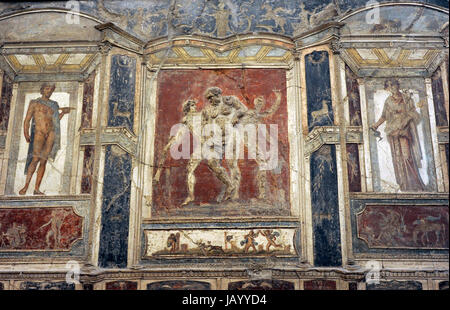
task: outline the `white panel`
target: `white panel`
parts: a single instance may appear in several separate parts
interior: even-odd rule
[[[54,161],[49,159],[46,166],[46,170],[39,190],[47,195],[59,195],[62,190],[62,179],[64,171],[64,165],[66,154],[66,149],[69,142],[68,139],[68,115],[65,115],[61,120],[61,147],[55,157]],[[28,149],[29,144],[27,143],[23,134],[20,135],[18,160],[14,185],[14,192],[18,193],[21,188],[25,185],[26,176],[24,172]],[[69,93],[60,92],[58,93],[52,93],[51,100],[57,101],[60,107],[69,107],[70,97]],[[40,93],[28,93],[25,96],[23,120],[25,118],[30,100],[40,98]],[[36,177],[37,169],[36,169],[26,195],[30,195],[33,191]]]
[[[51,65],[55,63],[58,58],[59,58],[60,54],[44,54],[46,55],[42,55],[48,65]]]
[[[65,64],[72,64],[79,65],[83,60],[86,56],[86,54],[70,54],[70,55],[66,61]]]
[[[21,65],[28,65],[35,66],[36,64],[35,60],[34,59],[31,55],[15,55],[16,58]]]
[[[367,60],[378,60],[379,58],[375,55],[371,49],[357,49],[358,54],[360,55],[362,59]]]

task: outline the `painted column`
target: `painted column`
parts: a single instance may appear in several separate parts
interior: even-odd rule
[[[305,179],[303,135],[301,134],[302,122],[301,111],[302,107],[301,103],[301,93],[298,91],[301,87],[301,64],[298,53],[296,54],[291,68],[287,73],[287,96],[289,119],[290,152],[291,178],[295,178],[295,182],[291,182],[291,197],[292,215],[298,217],[301,234],[301,263],[308,262],[307,233],[306,216],[305,212],[306,208],[305,199]]]
[[[139,76],[139,84],[136,88],[136,93],[139,88],[139,95],[137,94],[139,100],[139,104],[135,109],[135,114],[134,129],[138,136],[136,151],[136,156],[133,162],[133,169],[131,189],[130,214],[130,233],[128,245],[128,266],[138,265],[141,252],[140,249],[141,222],[144,197],[143,197],[145,177],[145,163],[146,145],[145,143],[148,129],[145,125],[146,120],[144,110],[145,103],[146,75],[146,63],[142,60],[139,65],[138,78]]]
[[[1,163],[0,170],[0,195],[5,195],[5,189],[7,180],[8,164],[10,156],[11,143],[13,134],[13,130],[7,130],[6,135],[5,147],[2,155],[0,165]],[[13,83],[12,89],[12,93],[10,99],[10,105],[8,123],[6,128],[12,128],[13,124],[16,107],[18,89],[19,83]]]
[[[342,266],[342,258],[340,224],[338,176],[335,145],[324,144],[310,155],[310,179],[311,210],[313,237],[314,265],[323,267]],[[332,96],[332,80],[336,84],[330,73],[335,71],[331,69],[329,49],[313,51],[304,55],[305,71],[307,126],[307,131],[311,131],[317,126],[335,126],[336,100],[336,95]]]
[[[436,172],[438,191],[440,192],[444,192],[443,175],[444,171],[442,171],[441,160],[439,152],[437,131],[435,113],[435,108],[433,100],[432,83],[430,77],[425,79],[426,90],[427,96],[428,110],[430,117],[430,125],[432,141],[434,159]]]
[[[154,136],[156,120],[157,83],[157,72],[151,72],[146,69],[146,71],[142,73],[146,78],[144,100],[145,104],[143,106],[143,128],[144,129],[142,139],[145,143],[146,152],[143,155],[145,165],[143,173],[146,180],[144,183],[143,196],[146,203],[142,208],[142,218],[146,219],[151,218],[151,204],[147,203],[152,201],[152,195],[153,193],[152,184],[154,172],[153,170],[154,154],[154,146],[155,138]]]
[[[443,90],[444,100],[444,104],[446,113],[447,123],[449,122],[449,116],[450,118],[449,111],[449,92],[448,75],[447,66],[445,61],[440,67],[441,76],[442,80]],[[448,56],[447,54],[447,58],[448,60]]]
[[[94,92],[94,103],[92,125],[95,129],[94,161],[93,172],[93,176],[96,176],[92,185],[91,198],[91,222],[93,225],[90,235],[90,246],[91,250],[90,255],[90,260],[93,265],[98,265],[100,244],[99,243],[101,227],[102,227],[101,218],[102,197],[104,169],[105,151],[101,144],[101,135],[105,126],[104,117],[105,111],[107,104],[107,94],[109,77],[110,59],[109,53],[111,49],[111,46],[108,42],[100,46],[101,60],[97,79],[98,83],[94,87],[99,90]]]
[[[365,174],[366,192],[373,192],[373,185],[372,172],[370,151],[369,128],[367,113],[367,101],[365,87],[365,83],[364,79],[358,79],[359,88],[360,92],[361,116],[363,129],[363,139],[364,143],[363,145],[364,155],[362,158],[360,155],[360,160],[363,162],[365,170]]]
[[[340,231],[339,208],[338,185],[338,177],[336,161],[336,146],[324,144],[316,151],[311,154],[310,167],[312,220],[313,228],[314,256],[314,265],[322,267],[341,266],[342,262],[341,240]]]
[[[345,65],[339,57],[339,51],[336,51],[333,55],[332,60],[334,71],[334,84],[332,88],[336,98],[336,113],[339,120],[339,145],[336,146],[336,153],[338,180],[339,212],[340,231],[341,235],[342,262],[345,266],[352,258],[350,220],[350,212],[348,172],[348,168],[347,164],[348,160],[348,156],[346,139],[347,133],[347,127],[349,124],[349,113],[348,104],[344,104],[349,101],[346,100],[347,94],[345,84]]]
[[[0,69],[0,139],[5,140],[5,132],[3,128],[4,126],[5,128],[4,121],[5,118],[4,113],[5,107],[3,104],[2,91],[3,89],[2,84],[3,86],[3,81],[4,71]],[[2,175],[3,167],[4,148],[5,146],[6,141],[0,141],[0,176]],[[4,186],[0,186],[0,193],[2,190],[1,188]]]
[[[106,145],[105,150],[105,158],[101,210],[101,228],[99,242],[99,250],[98,261],[99,267],[108,268],[127,268],[128,256],[128,246],[130,211],[132,164],[132,156],[117,145]],[[109,94],[107,104],[108,110],[105,114],[107,127],[124,127],[133,133],[134,125],[134,116],[136,89],[136,58],[123,54],[117,54],[111,53],[110,60]]]
[[[306,85],[307,105],[307,122],[308,130],[310,131],[317,126],[334,126],[334,113],[332,103],[330,68],[329,53],[324,50],[322,51],[314,51],[309,54],[305,55]]]
[[[72,160],[72,168],[70,180],[70,187],[69,192],[71,195],[76,194],[77,180],[78,170],[79,172],[80,161],[79,152],[80,136],[78,133],[74,138],[72,149],[73,155],[74,160]],[[83,107],[83,91],[84,85],[83,81],[78,83],[77,102],[77,107]],[[78,109],[75,124],[75,129],[79,129],[81,125],[81,119],[82,113],[81,109]]]
[[[0,85],[3,85],[3,80],[4,72],[1,68],[0,70]],[[0,99],[2,95],[2,88],[0,88]]]

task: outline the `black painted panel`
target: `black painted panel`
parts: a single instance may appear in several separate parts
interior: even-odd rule
[[[376,284],[375,283],[367,284],[366,287],[367,290],[422,290],[422,283],[415,281],[381,281],[380,283]]]
[[[111,68],[110,85],[108,105],[109,106],[108,121],[108,126],[113,127],[126,127],[132,131],[134,118],[134,112],[136,68],[136,59],[125,55],[113,55],[111,58]]]
[[[331,97],[331,88],[329,62],[328,52],[324,51],[315,51],[305,56],[306,83],[307,101],[308,128],[310,131],[316,126],[332,126],[334,121]]]
[[[311,178],[311,198],[313,225],[314,253],[314,266],[338,266],[342,265],[340,228],[339,213],[337,176],[336,157],[336,150],[334,145],[323,145],[321,148],[312,154],[310,162]]]
[[[127,265],[128,241],[129,220],[131,187],[131,156],[117,147],[110,145],[106,147],[105,168],[103,190],[102,217],[101,221],[102,223],[100,239],[99,260],[99,266],[107,268],[125,268]]]

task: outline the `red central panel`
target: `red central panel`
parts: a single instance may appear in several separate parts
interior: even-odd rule
[[[220,87],[223,96],[236,96],[250,111],[255,110],[254,100],[260,96],[266,101],[260,112],[259,123],[265,124],[268,133],[270,123],[278,126],[278,165],[273,169],[266,171],[264,185],[266,192],[265,199],[259,198],[258,175],[259,167],[254,159],[248,159],[247,148],[244,159],[239,159],[238,164],[241,175],[238,198],[217,203],[217,198],[224,190],[224,184],[208,166],[206,160],[202,160],[195,172],[195,199],[188,204],[182,205],[188,195],[187,174],[188,159],[173,159],[169,154],[162,165],[160,181],[153,188],[153,216],[185,216],[189,217],[208,216],[260,216],[289,215],[289,159],[288,124],[286,98],[286,72],[282,69],[222,69],[218,70],[167,70],[160,72],[158,79],[156,128],[155,133],[155,166],[160,165],[163,150],[169,141],[172,125],[182,122],[183,116],[182,104],[189,99],[197,100],[196,109],[200,112],[210,104],[204,95],[206,90],[211,87]],[[266,113],[277,101],[277,90],[281,94],[278,108],[272,113]],[[230,174],[230,168],[224,159],[220,164]]]

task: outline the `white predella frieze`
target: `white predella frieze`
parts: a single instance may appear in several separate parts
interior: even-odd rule
[[[197,229],[163,230],[145,230],[146,243],[145,257],[172,256],[178,257],[183,256],[208,257],[217,256],[296,256],[296,251],[294,245],[294,241],[295,229],[261,228],[256,228],[252,229],[221,229],[203,230]]]

